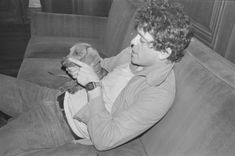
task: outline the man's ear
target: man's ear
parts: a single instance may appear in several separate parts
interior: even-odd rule
[[[160,51],[159,55],[159,59],[163,60],[167,58],[171,55],[172,51],[171,48],[166,48],[166,50],[164,51]]]

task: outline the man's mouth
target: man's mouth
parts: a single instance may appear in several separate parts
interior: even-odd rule
[[[133,55],[136,55],[136,53],[133,49],[131,54]]]

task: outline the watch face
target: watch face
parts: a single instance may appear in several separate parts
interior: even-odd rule
[[[94,84],[91,82],[89,82],[86,86],[86,90],[89,90],[87,91],[92,90],[94,89]]]

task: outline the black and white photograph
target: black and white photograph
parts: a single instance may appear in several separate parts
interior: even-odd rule
[[[235,0],[0,0],[0,156],[235,156]]]

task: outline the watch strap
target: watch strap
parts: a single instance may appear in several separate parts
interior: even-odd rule
[[[101,83],[99,82],[89,82],[86,86],[85,84],[85,89],[88,91],[90,91],[96,88],[97,87],[101,87]]]

